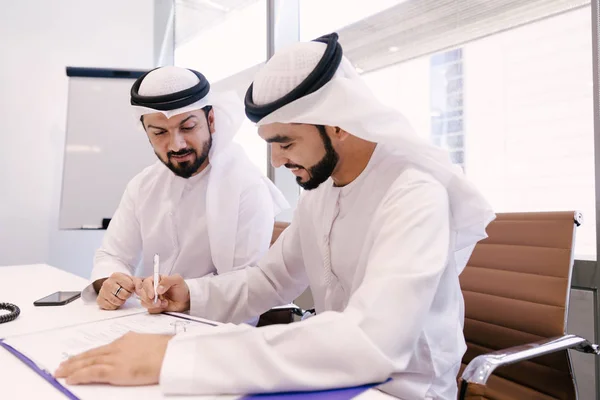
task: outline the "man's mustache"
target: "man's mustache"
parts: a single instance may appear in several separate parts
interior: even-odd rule
[[[289,169],[293,169],[296,168],[300,169],[304,169],[304,167],[300,166],[301,165],[286,163],[288,164],[284,164],[285,167]]]
[[[195,150],[187,148],[189,149],[183,149],[176,152],[170,151],[167,154],[168,157],[176,156],[184,156],[194,152],[194,151]]]

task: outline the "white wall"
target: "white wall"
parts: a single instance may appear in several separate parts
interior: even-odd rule
[[[101,242],[102,232],[58,231],[58,218],[65,133],[67,94],[67,79],[64,66],[77,66],[127,68],[149,68],[153,66],[154,52],[154,2],[143,0],[53,0],[20,0],[11,2],[3,2],[0,8],[0,119],[1,131],[0,166],[0,265],[46,262],[85,277],[89,276],[93,253]]]

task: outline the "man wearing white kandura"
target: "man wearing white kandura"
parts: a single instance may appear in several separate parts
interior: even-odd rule
[[[159,160],[131,180],[111,221],[100,249],[96,252],[90,285],[83,290],[83,299],[87,302],[96,301],[101,308],[109,310],[118,308],[134,293],[136,282],[141,285],[141,279],[153,275],[154,254],[160,255],[159,271],[161,275],[176,275],[188,279],[223,273],[255,264],[268,251],[276,213],[288,206],[281,193],[250,161],[242,148],[232,140],[243,119],[243,106],[235,94],[216,95],[211,92],[209,83],[200,72],[183,68],[169,66],[151,70],[136,81],[131,88],[131,100],[139,126],[143,127],[151,145]]]
[[[477,190],[450,161],[448,154],[417,136],[401,114],[379,103],[345,57],[334,33],[307,43],[297,43],[275,54],[256,76],[246,95],[246,115],[259,125],[259,135],[271,145],[272,164],[291,169],[305,190],[291,224],[255,268],[247,268],[208,279],[184,281],[175,277],[165,278],[158,290],[167,300],[164,310],[184,310],[189,300],[192,315],[238,323],[273,306],[293,300],[310,285],[317,315],[297,323],[256,328],[230,324],[194,333],[171,336],[128,334],[106,346],[82,354],[62,364],[55,374],[73,384],[104,382],[119,385],[159,384],[166,394],[235,394],[336,388],[385,381],[378,389],[401,399],[457,399],[457,376],[466,347],[463,334],[464,305],[458,279],[476,243],[486,237],[485,227],[496,216]]]

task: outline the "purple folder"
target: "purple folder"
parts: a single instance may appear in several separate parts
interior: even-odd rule
[[[4,342],[4,340],[0,338],[0,347],[4,347],[8,351],[31,368],[39,375],[67,397],[72,400],[81,400],[55,379],[53,375],[49,372],[39,366],[29,358],[11,346]]]
[[[239,400],[345,400],[352,399],[368,389],[375,387],[382,383],[374,383],[355,387],[335,389],[314,391],[285,392],[262,394],[257,394],[245,396]]]

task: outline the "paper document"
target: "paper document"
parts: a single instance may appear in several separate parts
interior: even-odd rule
[[[141,333],[168,334],[214,329],[213,324],[200,322],[201,320],[187,320],[170,315],[162,314],[153,315],[144,313],[84,324],[37,333],[7,338],[5,342],[29,358],[41,368],[51,373],[57,369],[60,363],[69,357],[102,345],[108,344],[130,331]],[[81,399],[109,398],[113,400],[121,399],[142,398],[146,400],[163,399],[159,386],[133,387],[114,387],[103,385],[67,386],[63,380],[59,381]],[[235,399],[241,396],[191,396],[186,399]]]
[[[180,333],[185,331],[189,332],[199,329],[210,329],[212,326],[189,320],[184,320],[169,315],[159,314],[153,315],[145,313],[121,318],[117,318],[48,331],[41,333],[8,338],[5,342],[23,353],[42,367],[53,372],[61,362],[72,356],[99,346],[108,344],[130,331],[139,333],[170,334]]]
[[[109,311],[100,309],[96,303],[90,304],[85,304],[81,298],[74,301],[66,305],[57,307],[36,307],[32,305],[20,304],[22,316],[27,315],[27,318],[18,318],[9,324],[0,324],[0,338],[6,338],[63,328],[69,326],[116,318],[139,313],[147,313],[146,309],[141,306],[140,301],[132,296],[118,309]]]

